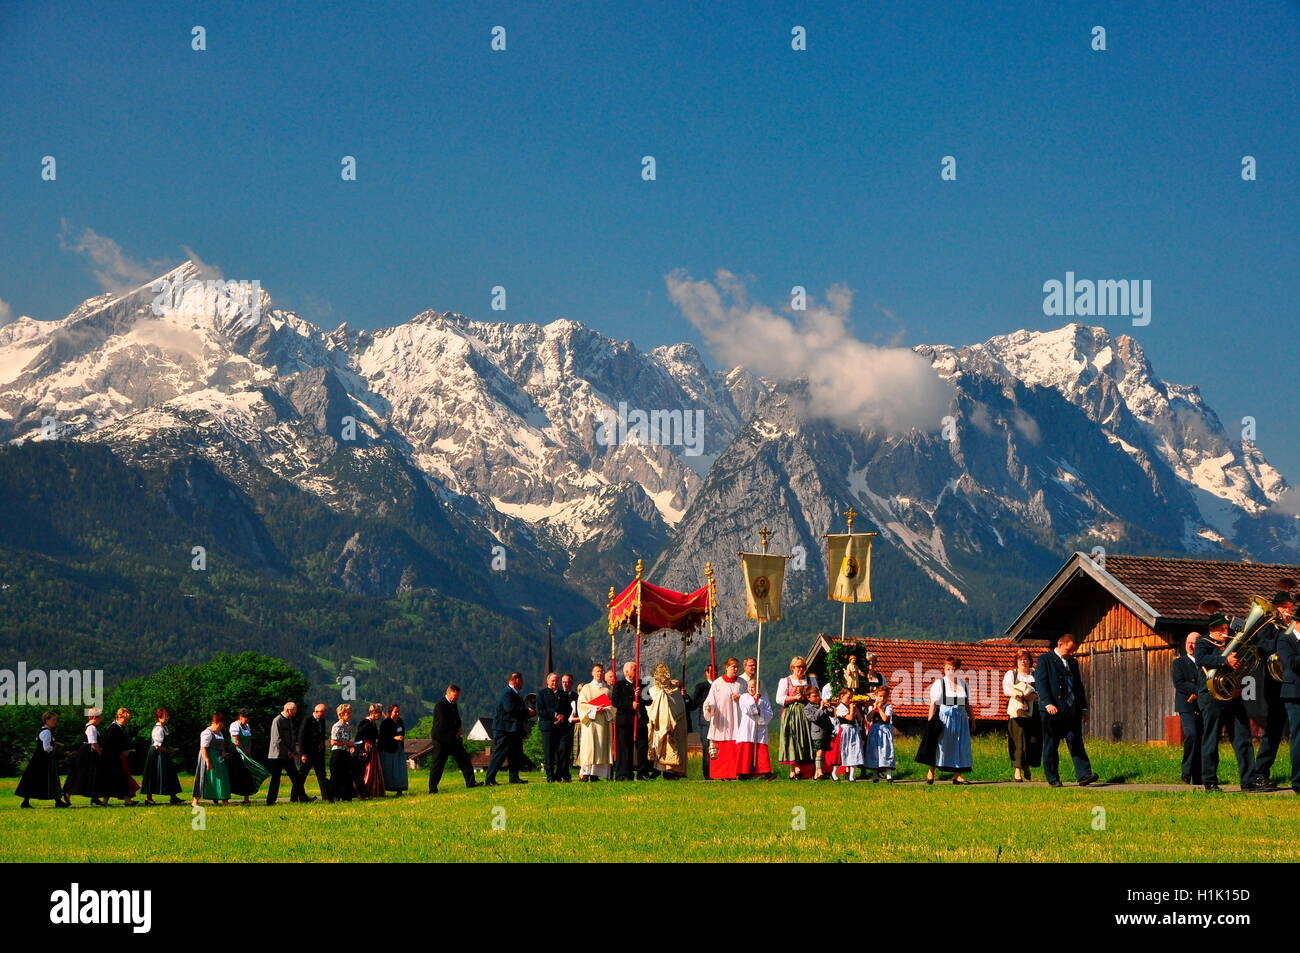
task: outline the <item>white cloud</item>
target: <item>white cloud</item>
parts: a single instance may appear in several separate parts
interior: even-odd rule
[[[0,301],[0,328],[12,322],[14,318],[11,306],[1,298]]]
[[[89,260],[96,279],[105,291],[119,293],[132,290],[147,283],[157,276],[159,263],[142,264],[129,257],[116,242],[87,228],[76,229],[66,219],[61,221],[60,248],[83,255]]]
[[[906,348],[874,346],[853,337],[847,325],[853,293],[842,284],[830,287],[822,304],[809,298],[806,311],[785,314],[749,301],[744,284],[728,271],[718,270],[714,282],[694,280],[681,269],[665,276],[670,299],[701,333],[713,354],[724,363],[743,365],[759,375],[786,380],[807,379],[809,391],[809,415],[834,421],[838,426],[874,428],[894,432],[937,429],[951,399],[950,387],[938,377],[928,360]]]

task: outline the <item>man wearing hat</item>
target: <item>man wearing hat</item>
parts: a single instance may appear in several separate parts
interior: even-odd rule
[[[1264,727],[1255,762],[1256,788],[1274,790],[1277,786],[1271,777],[1271,770],[1287,725],[1287,714],[1281,695],[1281,684],[1268,674],[1266,666],[1262,664],[1254,675],[1256,683],[1256,697],[1265,708]],[[1272,602],[1278,613],[1278,620],[1262,627],[1256,637],[1262,660],[1266,660],[1277,651],[1280,636],[1292,622],[1295,605],[1291,589],[1295,584],[1295,579],[1283,578],[1278,582],[1279,590],[1273,595]]]
[[[1215,612],[1209,621],[1209,634],[1198,638],[1193,651],[1198,669],[1198,703],[1202,716],[1203,737],[1202,746],[1202,779],[1207,791],[1220,791],[1218,776],[1219,746],[1221,731],[1226,724],[1239,769],[1239,779],[1243,790],[1252,790],[1254,783],[1254,750],[1251,738],[1249,719],[1240,694],[1226,701],[1220,701],[1208,691],[1205,671],[1226,667],[1236,670],[1240,665],[1235,653],[1225,654],[1229,630],[1229,621],[1216,603],[1202,603],[1203,610]]]

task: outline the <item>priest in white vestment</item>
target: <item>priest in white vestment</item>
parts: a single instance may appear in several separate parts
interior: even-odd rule
[[[710,779],[733,780],[737,778],[736,747],[735,738],[740,716],[739,704],[743,687],[738,677],[739,663],[733,656],[724,662],[724,674],[713,682],[703,709],[705,716],[709,721]]]
[[[614,710],[608,699],[608,687],[605,682],[603,665],[595,665],[592,670],[592,681],[582,686],[578,696],[577,709],[580,736],[578,758],[580,781],[589,782],[611,778],[613,763],[613,730]],[[606,701],[603,705],[592,704],[593,700],[605,695]]]

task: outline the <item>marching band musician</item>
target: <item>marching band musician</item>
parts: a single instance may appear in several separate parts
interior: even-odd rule
[[[1271,770],[1286,727],[1287,715],[1280,693],[1281,684],[1267,673],[1267,665],[1261,664],[1255,675],[1257,692],[1256,696],[1265,706],[1264,728],[1255,760],[1255,788],[1262,790],[1276,789],[1277,784],[1271,777]],[[1290,589],[1296,584],[1292,578],[1279,579],[1279,591],[1273,595],[1272,602],[1278,614],[1277,620],[1262,626],[1256,639],[1263,661],[1276,652],[1280,636],[1292,622],[1294,610],[1294,597]]]
[[[1235,670],[1241,665],[1235,654],[1224,654],[1229,632],[1229,620],[1218,608],[1218,604],[1207,602],[1202,606],[1216,613],[1209,620],[1208,635],[1196,639],[1194,654],[1197,666],[1198,705],[1201,711],[1203,731],[1201,769],[1202,780],[1207,791],[1221,790],[1218,779],[1219,743],[1222,728],[1226,725],[1238,765],[1240,782],[1243,790],[1252,790],[1254,783],[1254,754],[1248,715],[1239,693],[1227,701],[1220,701],[1209,692],[1205,672],[1226,666]]]

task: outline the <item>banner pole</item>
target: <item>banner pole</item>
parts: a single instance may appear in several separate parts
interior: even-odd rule
[[[713,577],[713,568],[710,561],[706,563],[705,571],[709,591],[708,595],[709,601],[708,621],[710,656],[710,666],[716,679],[717,673],[714,634],[714,611],[716,603],[716,586]]]
[[[641,691],[639,662],[641,642],[641,578],[643,570],[642,560],[638,558],[636,565],[636,581],[637,585],[636,602],[636,622],[633,689],[635,706],[633,713],[633,750],[631,754],[632,764],[635,772],[639,773],[642,766],[636,763],[638,749],[637,744],[640,715],[639,707]]]

